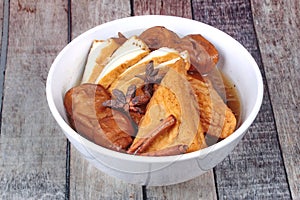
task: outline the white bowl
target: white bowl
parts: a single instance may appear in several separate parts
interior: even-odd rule
[[[238,143],[254,120],[261,106],[263,94],[263,84],[261,75],[258,67],[255,61],[249,53],[241,44],[225,33],[211,26],[192,20],[183,18],[168,16],[141,16],[124,18],[106,23],[89,30],[82,34],[67,45],[59,54],[53,63],[48,75],[46,90],[48,103],[51,111],[54,117],[66,136],[72,144],[85,158],[102,171],[110,175],[131,183],[143,185],[166,185],[173,184],[189,180],[198,176],[211,169],[224,159],[234,148]],[[117,32],[121,32],[128,36],[141,33],[141,31],[147,28],[160,25],[158,26],[164,26],[182,36],[193,33],[197,34],[200,33],[216,46],[219,52],[222,61],[218,66],[220,70],[227,75],[236,86],[239,93],[242,107],[241,125],[234,133],[225,139],[207,148],[194,152],[176,156],[158,157],[147,157],[137,156],[116,152],[97,145],[87,140],[81,136],[70,127],[67,119],[63,103],[63,98],[66,91],[77,84],[81,77],[83,71],[83,67],[91,44],[94,39],[106,39],[117,35]]]

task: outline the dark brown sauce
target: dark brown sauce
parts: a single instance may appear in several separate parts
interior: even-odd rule
[[[241,120],[241,106],[239,94],[237,90],[236,85],[232,83],[232,81],[223,73],[221,73],[225,87],[226,95],[226,102],[225,102],[230,109],[231,109],[235,116],[237,120],[237,124],[236,129],[240,126]]]
[[[210,72],[207,76],[212,83],[215,89],[229,108],[231,109],[236,118],[237,122],[236,130],[240,125],[241,119],[241,107],[239,95],[236,87],[227,75],[222,72],[222,71],[215,68],[216,69]]]

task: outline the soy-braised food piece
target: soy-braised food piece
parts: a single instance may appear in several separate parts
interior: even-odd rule
[[[204,132],[217,138],[223,139],[227,137],[234,132],[237,122],[235,117],[233,113],[229,107],[225,104],[223,100],[217,92],[213,87],[209,80],[203,81],[197,79],[190,76],[189,75],[188,80],[192,87],[197,98],[197,101],[199,105],[200,113],[200,118]]]
[[[190,34],[184,37],[189,37],[193,39],[200,45],[204,47],[209,55],[210,55],[213,60],[213,61],[216,65],[219,59],[219,56],[218,51],[215,46],[201,35],[199,34]]]
[[[179,52],[173,49],[167,48],[160,48],[160,49],[153,51],[138,62],[126,70],[116,78],[108,89],[110,91],[111,91],[116,88],[120,89],[121,91],[125,92],[129,86],[133,84],[137,86],[137,88],[140,88],[144,83],[143,79],[139,78],[140,77],[145,76],[147,69],[146,69],[150,62],[153,64],[151,64],[154,69],[159,69],[159,73],[158,76],[164,75],[167,71],[166,68],[173,67],[179,59],[181,59]]]
[[[180,42],[180,37],[174,32],[162,26],[155,26],[150,28],[149,28],[142,32],[139,36],[140,39],[144,41],[151,50],[155,50],[160,48],[163,47],[168,47],[173,48],[177,46]]]
[[[149,28],[140,34],[139,38],[144,41],[151,50],[157,49],[162,47],[166,47],[173,48],[179,51],[183,51],[186,50],[190,54],[191,64],[202,74],[208,73],[210,70],[216,66],[215,63],[216,57],[215,53],[218,51],[213,51],[209,49],[215,49],[213,45],[209,42],[202,42],[207,39],[201,37],[201,38],[192,35],[181,38],[174,32],[162,26],[157,26]],[[209,45],[209,48],[203,46],[205,45]],[[211,55],[210,53],[214,53]]]
[[[112,90],[112,92],[114,99],[109,100],[105,101],[103,105],[116,109],[122,110],[130,115],[133,120],[138,124],[143,116],[144,116],[146,107],[152,96],[155,89],[155,84],[159,84],[165,73],[159,73],[159,69],[154,69],[153,61],[151,61],[145,66],[144,73],[130,73],[130,77],[137,79],[140,83],[137,88],[137,80],[130,85],[122,83],[122,88],[118,87]],[[127,87],[126,96],[124,90],[124,89]],[[131,68],[129,69],[134,69],[138,66]],[[125,73],[125,72],[119,76],[121,76]],[[134,79],[130,79],[131,82]]]
[[[85,66],[83,75],[81,83],[94,83],[106,65],[109,60],[110,56],[114,53],[114,51],[121,46],[112,39],[108,39],[106,40],[94,40],[88,55],[86,64]]]
[[[172,114],[165,119],[156,127],[148,133],[142,138],[132,145],[130,147],[127,152],[128,153],[140,154],[146,150],[160,134],[166,131],[176,123],[176,119]]]
[[[135,139],[129,149],[129,152],[135,152],[137,146],[139,148],[141,143],[143,144],[145,139],[146,141],[152,141],[143,148],[141,153],[150,153],[153,155],[160,151],[167,152],[172,149],[181,152],[172,147],[175,146],[182,145],[187,146],[186,152],[191,152],[206,147],[203,130],[200,121],[199,110],[197,102],[190,86],[184,75],[178,73],[178,71],[174,69],[169,69],[167,73],[162,80],[160,85],[158,86],[148,104],[145,115],[139,124],[139,129]],[[164,119],[165,120],[174,115],[176,122],[166,129],[161,129],[158,127],[165,127]],[[149,134],[158,132],[152,140]],[[168,149],[168,151],[163,151],[164,149]],[[183,62],[182,68],[184,68],[184,64]],[[168,124],[168,120],[165,122]],[[158,129],[161,131],[156,131]]]
[[[110,95],[101,85],[91,84],[83,84],[72,88],[65,94],[64,101],[65,108],[71,125],[79,134],[95,143],[104,147],[118,151],[121,151],[127,148],[132,142],[132,137],[136,132],[135,126],[129,116],[119,111],[108,108],[102,105],[104,101],[111,99]]]
[[[148,55],[150,51],[146,44],[136,36],[133,36],[127,40],[113,53],[105,67],[97,78],[95,82],[96,84],[100,84],[105,88],[107,89],[117,77],[127,69],[136,63],[141,59],[147,55]]]
[[[206,51],[209,55],[213,63],[214,64],[216,65],[218,63],[219,59],[219,55],[218,51],[215,46],[201,35],[199,34],[191,34],[184,37],[185,38],[190,38],[192,39],[205,49]],[[194,65],[191,65],[190,71],[198,71]],[[208,72],[211,70],[209,69],[206,71]]]

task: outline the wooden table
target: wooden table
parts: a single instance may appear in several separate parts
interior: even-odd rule
[[[300,0],[160,0],[153,1],[139,0],[29,0],[3,0],[0,4],[1,50],[0,75],[1,109],[0,162],[0,199],[189,199],[300,199],[300,119],[299,115],[300,109]],[[128,184],[110,177],[99,171],[85,161],[67,140],[51,115],[45,98],[45,85],[48,71],[53,60],[61,49],[72,39],[88,29],[105,22],[124,17],[145,14],[157,14],[174,15],[193,19],[212,25],[229,34],[244,45],[257,61],[264,79],[264,99],[260,113],[242,141],[228,157],[209,172],[188,182],[170,186],[158,187],[145,187]]]

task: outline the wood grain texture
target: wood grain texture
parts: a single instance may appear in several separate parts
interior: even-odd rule
[[[7,57],[7,64],[5,78],[1,133],[0,144],[0,199],[64,199],[65,187],[65,152],[66,140],[51,115],[47,105],[45,90],[46,77],[50,66],[57,53],[67,42],[67,16],[65,11],[66,1],[48,1],[10,0],[10,7],[9,42]]]
[[[188,200],[197,199],[210,200],[217,199],[217,196],[212,171],[210,171],[200,176],[189,181],[188,181],[174,185],[167,186],[153,187],[147,187],[146,189],[147,195],[147,199],[156,200],[162,199],[183,200]]]
[[[74,0],[71,5],[72,11],[72,39],[91,28],[104,23],[110,21],[125,17],[129,17],[131,15],[130,4],[130,0],[88,0],[83,2],[79,0]]]
[[[259,45],[265,70],[269,90],[276,122],[276,126],[279,138],[290,187],[291,192],[293,199],[300,199],[300,138],[299,136],[300,130],[299,126],[300,122],[300,72],[300,56],[299,52],[300,40],[300,1],[290,1],[276,0],[266,1],[252,0],[252,4],[255,28],[257,33]]]
[[[77,200],[86,199],[92,200],[95,199],[108,200],[112,199],[117,200],[135,200],[142,199],[142,187],[140,186],[129,184],[107,175],[97,169],[84,159],[76,150],[72,148],[71,157],[71,164],[70,187],[70,199],[79,199]]]
[[[215,167],[216,182],[219,199],[290,199],[290,195],[283,160],[281,154],[274,118],[271,105],[270,98],[268,94],[267,87],[265,87],[263,105],[255,121],[242,141],[235,149],[225,160]],[[214,26],[226,32],[244,45],[253,56],[257,62],[264,76],[264,72],[253,24],[251,9],[249,1],[235,0],[227,0],[207,1],[193,0],[193,6],[195,19]],[[264,86],[266,82],[264,78]]]
[[[70,164],[71,168],[70,181],[70,199],[117,199],[142,199],[142,186],[131,185],[111,177],[103,173],[94,167],[84,159],[73,146],[71,149],[71,159]],[[84,1],[78,0],[76,1],[72,1],[72,37],[74,38],[79,34],[89,29],[106,22],[120,18],[130,16],[131,11],[130,8],[130,1],[117,0],[91,1]]]
[[[188,18],[192,18],[192,16],[191,1],[187,0],[156,0],[152,1],[142,0],[133,0],[133,14],[136,15],[167,15],[183,17]]]
[[[147,187],[145,193],[146,191],[147,198],[152,199],[215,199],[217,198],[214,180],[213,171],[211,170],[205,174],[192,180],[179,184],[169,186],[155,187]],[[151,14],[149,15],[157,14],[178,16],[192,19],[192,12],[191,1],[183,0],[185,1],[177,0],[169,0],[165,1],[159,0],[152,1],[140,0],[134,0],[133,8],[134,12],[134,15],[140,15]]]

